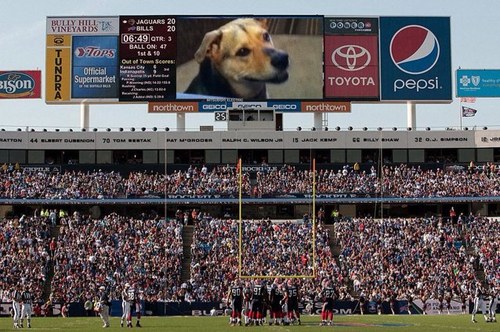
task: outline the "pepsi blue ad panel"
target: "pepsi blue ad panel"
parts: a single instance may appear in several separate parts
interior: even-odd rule
[[[468,69],[459,69],[456,73],[456,80],[457,88],[456,86],[457,97],[500,97],[500,70],[490,70],[482,69],[484,70]]]
[[[118,96],[118,36],[73,36],[72,45],[72,79],[71,98],[78,99],[85,98],[116,99]]]
[[[244,101],[323,99],[323,16],[177,16],[177,39],[182,42],[177,43],[176,76],[176,99],[218,99]]]
[[[381,101],[406,101],[451,102],[452,98],[451,53],[450,42],[450,17],[380,17],[380,24]]]

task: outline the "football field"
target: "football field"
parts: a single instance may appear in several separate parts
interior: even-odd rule
[[[145,317],[141,320],[142,328],[132,328],[143,331],[163,331],[210,332],[246,330],[259,331],[323,331],[334,330],[343,332],[366,331],[409,332],[413,331],[426,332],[475,331],[500,331],[500,323],[485,323],[482,315],[476,315],[477,323],[471,323],[471,315],[443,315],[429,316],[415,315],[411,316],[403,315],[396,316],[386,315],[379,316],[375,315],[369,315],[361,316],[336,316],[334,326],[319,326],[319,316],[302,316],[302,326],[260,326],[240,327],[229,326],[227,317],[181,317],[177,316],[163,317]],[[40,331],[55,330],[64,331],[121,331],[133,329],[121,328],[119,318],[111,318],[111,328],[102,329],[102,321],[97,317],[93,318],[83,317],[67,318],[56,317],[52,318],[32,318],[32,331]],[[0,321],[0,331],[9,331],[14,330],[11,318],[3,317]]]

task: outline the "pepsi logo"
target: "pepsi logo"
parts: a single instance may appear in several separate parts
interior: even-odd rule
[[[423,26],[417,25],[408,25],[398,30],[391,39],[390,46],[390,53],[393,63],[402,71],[408,74],[416,75],[425,73],[432,69],[439,59],[440,53],[440,49],[439,42],[433,32]]]
[[[334,50],[331,55],[331,59],[334,65],[339,68],[346,71],[357,71],[363,69],[369,65],[371,60],[371,55],[369,51],[365,48],[361,46],[357,45],[343,45]]]

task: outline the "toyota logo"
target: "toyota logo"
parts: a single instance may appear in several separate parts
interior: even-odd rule
[[[368,66],[371,60],[371,55],[368,50],[361,46],[357,45],[344,45],[339,47],[332,52],[331,59],[334,65],[339,68],[346,71],[358,71],[363,69]]]

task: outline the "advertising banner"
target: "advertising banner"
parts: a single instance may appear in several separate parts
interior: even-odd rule
[[[368,36],[358,35],[356,36],[325,36],[325,98],[331,98],[353,100],[377,100],[379,95],[379,88],[378,47],[378,36]]]
[[[381,74],[383,78],[381,82],[381,101],[406,101],[451,102],[452,98],[451,77],[450,19],[449,17],[380,17],[380,56]]]
[[[325,35],[365,35],[369,34],[378,35],[378,17],[325,17],[324,22],[324,31]]]
[[[118,87],[117,82],[118,51],[117,44],[119,30],[118,17],[48,17],[46,23],[46,94],[45,99],[47,103],[70,102],[80,102],[85,99],[109,101],[117,100]]]
[[[458,69],[456,72],[456,89],[457,97],[500,97],[500,70],[490,70]]]
[[[47,35],[46,42],[47,46],[46,51],[46,63],[45,84],[46,88],[45,99],[47,103],[54,102],[66,102],[70,101],[71,87],[71,36],[67,35]]]
[[[24,71],[0,71],[0,99],[2,99],[41,98],[41,71],[37,70],[28,70]]]
[[[301,102],[301,112],[322,112],[343,113],[347,113],[351,112],[351,106],[350,102],[344,102],[322,101],[312,101],[308,102]]]
[[[379,100],[379,67],[378,44],[378,18],[325,17],[324,22],[325,77],[324,90],[324,97],[342,100]]]
[[[148,102],[148,113],[174,113],[199,112],[199,102],[183,101],[174,101],[170,102]]]
[[[116,99],[118,96],[118,81],[117,77],[118,53],[118,36],[74,36],[72,42],[72,74],[71,99],[84,99],[88,98],[97,99]]]

